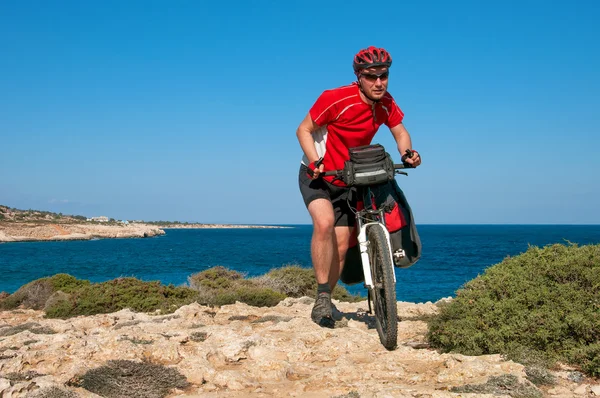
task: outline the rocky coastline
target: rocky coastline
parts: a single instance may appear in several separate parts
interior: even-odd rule
[[[82,216],[72,216],[36,210],[21,210],[0,205],[0,243],[11,242],[38,241],[53,241],[84,240],[114,238],[144,238],[165,235],[164,229],[239,229],[294,228],[290,226],[238,224],[213,224],[170,222],[118,221],[104,217],[87,218]]]
[[[277,229],[294,228],[289,226],[267,225],[254,225],[232,224],[204,224],[200,223],[186,224],[176,223],[178,224],[161,224],[157,225],[162,229]]]
[[[50,241],[86,240],[112,238],[144,238],[164,235],[165,231],[156,226],[142,223],[118,224],[108,224],[84,222],[79,223],[43,222],[2,222],[0,225],[0,242]]]
[[[399,302],[399,344],[396,350],[388,351],[380,344],[373,317],[366,313],[367,303],[335,302],[343,316],[334,329],[322,328],[310,321],[311,298],[287,298],[275,307],[254,307],[241,303],[219,307],[208,307],[197,304],[187,305],[168,315],[136,313],[126,309],[114,313],[79,317],[64,320],[44,318],[44,312],[26,309],[0,312],[0,397],[143,397],[145,391],[169,390],[155,397],[362,397],[481,397],[518,396],[512,388],[529,389],[535,396],[558,397],[590,397],[600,394],[600,385],[568,368],[556,370],[557,384],[537,387],[528,381],[524,366],[495,355],[473,356],[440,353],[428,347],[425,341],[427,326],[422,318],[437,311],[435,303],[416,304]],[[499,380],[512,380],[512,387],[500,386],[501,393],[485,392],[479,386],[492,385]],[[473,393],[459,389],[471,386]]]

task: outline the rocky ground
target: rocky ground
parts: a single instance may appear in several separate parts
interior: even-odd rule
[[[600,384],[570,369],[555,370],[556,384],[537,388],[527,380],[524,367],[495,355],[472,357],[455,354],[441,354],[425,345],[426,324],[421,318],[438,310],[435,304],[398,303],[399,317],[399,347],[393,351],[384,350],[373,327],[374,318],[366,313],[367,303],[335,303],[345,317],[332,329],[322,328],[310,321],[309,313],[314,300],[306,297],[297,299],[289,298],[272,308],[256,308],[241,303],[215,308],[194,304],[183,307],[169,315],[149,315],[124,310],[115,313],[62,320],[45,319],[42,311],[20,310],[0,312],[0,396],[5,397],[207,397],[329,397],[346,398],[369,397],[461,397],[536,396],[559,397],[590,397],[600,394]],[[507,378],[517,382],[521,395],[501,384],[490,391],[481,388]],[[163,393],[159,392],[169,377],[152,374],[159,366],[177,381]],[[453,392],[451,388],[471,385],[475,393]]]

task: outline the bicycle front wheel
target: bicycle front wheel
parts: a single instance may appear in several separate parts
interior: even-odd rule
[[[395,349],[397,345],[397,308],[395,284],[393,274],[393,264],[389,250],[388,241],[381,225],[374,225],[369,227],[367,231],[368,251],[371,272],[374,286],[371,290],[371,296],[375,313],[376,322],[376,326],[381,342],[386,349],[391,350]]]

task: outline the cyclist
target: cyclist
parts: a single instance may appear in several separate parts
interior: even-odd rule
[[[393,59],[385,49],[372,46],[361,50],[354,56],[353,67],[356,81],[349,85],[325,91],[321,94],[297,129],[297,137],[304,154],[299,173],[300,191],[313,223],[313,233],[311,241],[311,257],[318,286],[316,299],[310,318],[319,325],[330,327],[334,326],[331,294],[341,274],[355,221],[351,208],[357,202],[353,189],[346,187],[342,181],[320,176],[323,171],[342,169],[348,157],[348,148],[369,145],[380,126],[384,124],[389,128],[396,142],[400,155],[412,147],[410,135],[402,123],[404,114],[387,91],[389,72]],[[413,150],[413,158],[401,158],[414,168],[422,164],[418,152]]]

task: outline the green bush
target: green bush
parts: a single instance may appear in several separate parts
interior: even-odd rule
[[[597,342],[588,346],[581,346],[576,349],[572,350],[569,354],[569,358],[572,363],[579,364],[583,372],[594,377],[600,377],[600,342]]]
[[[68,274],[62,273],[51,276],[47,279],[51,284],[55,291],[61,291],[65,293],[71,293],[76,291],[83,287],[88,286],[91,284],[89,280],[81,280],[74,277]]]
[[[188,282],[191,288],[199,290],[207,289],[211,290],[218,289],[226,289],[232,286],[233,282],[243,278],[243,275],[239,272],[230,270],[222,266],[216,266],[206,270],[192,275],[188,278]]]
[[[85,285],[72,292],[69,298],[59,300],[45,308],[47,318],[64,318],[81,315],[89,315],[114,312],[126,308],[139,312],[149,312],[159,310],[163,313],[169,313],[184,305],[194,302],[197,296],[197,292],[189,288],[162,285],[158,282],[144,282],[134,278],[118,278],[107,282]]]
[[[236,290],[236,293],[239,297],[239,301],[258,307],[270,307],[276,305],[287,297],[283,294],[267,288],[253,287],[241,287]]]
[[[68,274],[60,274],[32,281],[4,299],[0,299],[0,309],[13,309],[20,306],[45,311],[48,318],[67,318],[75,316],[114,312],[126,308],[139,312],[153,312],[158,310],[163,313],[169,313],[184,305],[196,302],[205,305],[221,305],[232,304],[238,301],[254,306],[274,306],[287,297],[315,296],[316,283],[312,269],[304,269],[297,266],[289,266],[271,271],[266,275],[256,278],[245,279],[241,273],[217,266],[188,277],[189,287],[164,286],[157,281],[146,282],[133,278],[119,278],[101,283],[92,283],[87,280],[80,280]],[[363,300],[358,296],[351,296],[345,288],[337,286],[332,297],[338,300],[349,301]]]
[[[244,279],[241,273],[219,266],[214,267],[188,277],[190,287],[199,291],[199,303],[206,305],[221,305],[232,304],[238,301],[255,306],[273,306],[287,297],[300,297],[305,296],[314,297],[317,285],[313,270],[291,265],[287,265],[281,268],[275,269],[264,275],[259,277]],[[332,296],[337,300],[350,301],[363,300],[358,296],[352,296],[343,286],[337,286]]]
[[[243,302],[255,306],[276,306],[281,300],[285,299],[286,295],[262,285],[253,279],[244,279],[242,274],[236,271],[233,271],[221,266],[217,266],[188,277],[189,286],[199,292],[198,301],[200,304],[221,306],[222,305],[233,304],[237,301]]]
[[[430,319],[428,338],[431,345],[445,352],[457,352],[468,355],[499,354],[528,365],[533,362],[550,364],[558,360],[580,366],[589,376],[600,376],[600,251],[600,245],[579,246],[575,245],[568,246],[556,244],[542,248],[530,247],[525,253],[502,262],[487,269],[484,274],[464,285],[456,294],[456,298],[449,303],[441,305],[439,314]]]

